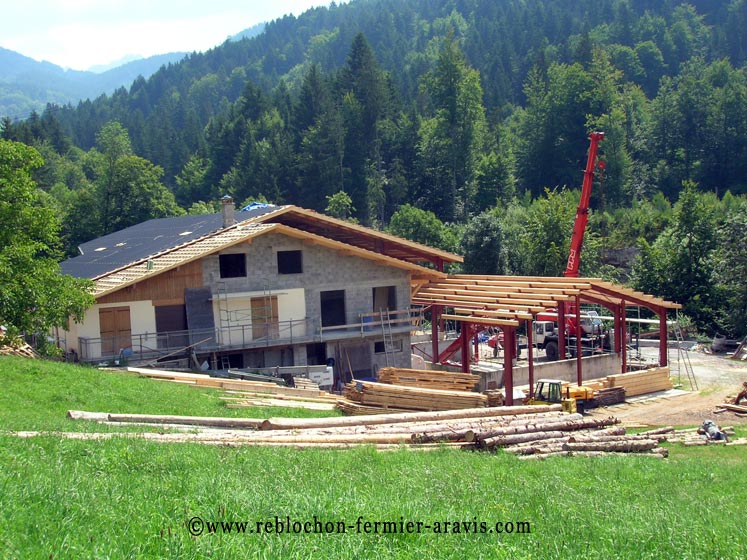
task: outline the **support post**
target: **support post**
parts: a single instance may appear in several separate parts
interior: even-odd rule
[[[622,332],[621,363],[621,373],[627,373],[627,339],[626,316],[626,304],[625,300],[622,300],[620,306],[621,312]]]
[[[614,339],[614,346],[613,351],[619,355],[623,344],[625,340],[624,323],[621,318],[622,314],[621,306],[617,305],[614,309],[614,323],[613,327]]]
[[[462,373],[470,373],[470,340],[469,333],[471,330],[471,324],[464,321],[461,325],[461,334],[460,332],[461,341]]]
[[[515,353],[516,341],[516,328],[507,326],[503,328],[504,336],[504,375],[505,403],[508,407],[513,405],[513,361]]]
[[[668,364],[668,344],[667,315],[666,308],[659,308],[659,326],[660,334],[659,357],[659,365],[665,368]]]

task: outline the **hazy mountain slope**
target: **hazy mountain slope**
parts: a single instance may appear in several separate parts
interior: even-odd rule
[[[39,62],[16,52],[0,47],[0,116],[8,116],[13,119],[26,118],[33,110],[42,111],[47,103],[62,104],[75,103],[83,99],[92,99],[104,94],[110,94],[119,87],[128,87],[138,76],[149,77],[158,70],[161,66],[181,60],[187,54],[177,52],[140,59],[101,73],[67,70],[46,61]]]

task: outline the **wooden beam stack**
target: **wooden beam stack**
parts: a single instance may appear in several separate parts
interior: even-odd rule
[[[379,382],[404,386],[417,387],[429,389],[471,391],[476,387],[480,380],[479,376],[467,373],[458,373],[435,370],[423,370],[388,367],[379,369],[378,378]]]
[[[426,411],[439,410],[449,410],[466,408],[483,407],[487,405],[487,398],[484,394],[464,391],[452,391],[400,386],[374,382],[354,381],[346,385],[344,395],[349,400],[370,406],[374,406]]]
[[[620,388],[624,388],[627,397],[635,396],[660,391],[668,390],[673,388],[672,382],[669,376],[669,367],[661,367],[652,369],[607,376],[608,383],[609,387]]]
[[[625,387],[609,387],[598,390],[595,396],[598,406],[609,406],[611,405],[625,402],[626,392]]]

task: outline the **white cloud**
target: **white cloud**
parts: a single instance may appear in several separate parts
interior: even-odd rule
[[[131,54],[146,56],[177,51],[203,51],[221,44],[227,37],[263,21],[268,21],[290,13],[299,14],[313,6],[328,5],[329,1],[303,0],[191,0],[29,0],[12,3],[3,9],[3,35],[0,39],[0,46],[10,49],[38,60],[46,60],[64,67],[85,69],[97,64],[105,64]]]

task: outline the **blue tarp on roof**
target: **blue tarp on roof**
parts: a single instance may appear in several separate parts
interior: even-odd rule
[[[252,202],[239,210],[243,212],[259,209],[272,208],[274,205],[267,203],[256,202]]]

